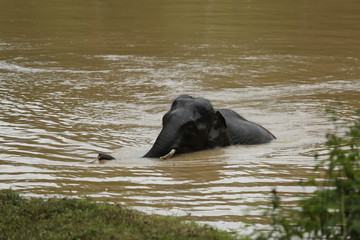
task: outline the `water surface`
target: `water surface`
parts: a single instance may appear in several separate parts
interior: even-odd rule
[[[260,230],[267,227],[261,215],[267,205],[271,190],[276,187],[285,202],[291,203],[299,199],[299,193],[313,191],[297,186],[298,181],[313,176],[313,151],[323,151],[324,134],[332,128],[324,112],[326,108],[334,108],[340,113],[342,121],[348,122],[354,119],[353,111],[359,107],[360,71],[360,2],[355,0],[335,1],[201,1],[62,1],[58,3],[46,1],[19,1],[1,0],[0,8],[0,189],[10,188],[30,196],[90,196],[94,198],[116,202],[148,212],[181,216],[232,231],[250,231],[240,229],[247,223],[255,224]],[[161,119],[175,97],[184,93],[209,99],[216,108],[229,108],[269,129],[278,139],[270,144],[254,146],[238,146],[181,155],[166,161],[153,160],[140,158],[151,146],[161,128]],[[104,164],[90,164],[99,152],[113,153],[120,161]]]

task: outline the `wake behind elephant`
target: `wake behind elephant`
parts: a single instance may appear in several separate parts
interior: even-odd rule
[[[174,100],[169,111],[163,116],[162,123],[162,129],[151,149],[143,157],[154,158],[160,158],[164,159],[172,157],[175,153],[179,154],[232,145],[241,144],[246,145],[267,143],[277,138],[273,134],[263,127],[255,123],[249,121],[242,117],[234,111],[227,109],[214,109],[209,101],[200,97],[196,98],[186,95],[181,95]]]

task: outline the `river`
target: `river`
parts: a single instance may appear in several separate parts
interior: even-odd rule
[[[315,163],[313,155],[316,151],[323,152],[326,133],[334,128],[325,113],[326,108],[336,109],[342,122],[351,122],[355,117],[353,111],[360,108],[360,0],[326,1],[211,0],[173,1],[157,0],[119,1],[77,0],[50,1],[0,0],[0,189],[11,188],[27,196],[67,196],[74,197],[89,196],[95,199],[115,202],[150,213],[183,216],[187,219],[242,233],[257,229],[267,229],[262,213],[268,207],[271,189],[276,188],[283,200],[290,204],[299,199],[299,194],[314,190],[301,188],[298,184],[300,180],[315,176],[312,170]],[[253,146],[236,146],[181,155],[165,161],[140,158],[151,146],[160,130],[162,116],[169,108],[172,100],[182,93],[207,98],[217,108],[231,108],[250,120],[260,124],[276,135],[277,140],[269,144]],[[120,160],[102,164],[89,162],[96,157],[98,152],[113,154]]]

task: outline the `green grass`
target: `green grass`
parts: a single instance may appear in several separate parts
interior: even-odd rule
[[[48,199],[34,198],[25,198],[20,196],[15,192],[11,190],[4,190],[0,192],[0,239],[12,239],[16,240],[27,239],[128,239],[220,239],[236,239],[236,237],[224,231],[217,230],[209,226],[198,225],[193,222],[185,222],[178,218],[156,215],[147,215],[135,210],[128,209],[122,206],[105,203],[96,203],[88,199],[82,199],[52,198]]]

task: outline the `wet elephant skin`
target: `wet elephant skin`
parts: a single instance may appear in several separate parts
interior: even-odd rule
[[[162,157],[172,151],[171,157],[175,153],[185,153],[226,146],[240,144],[247,145],[268,143],[276,138],[273,134],[263,127],[255,123],[249,121],[242,117],[237,113],[228,109],[214,109],[210,102],[204,98],[185,95],[181,95],[174,100],[169,111],[164,116],[162,122],[162,129],[152,147],[144,156],[149,158]]]

